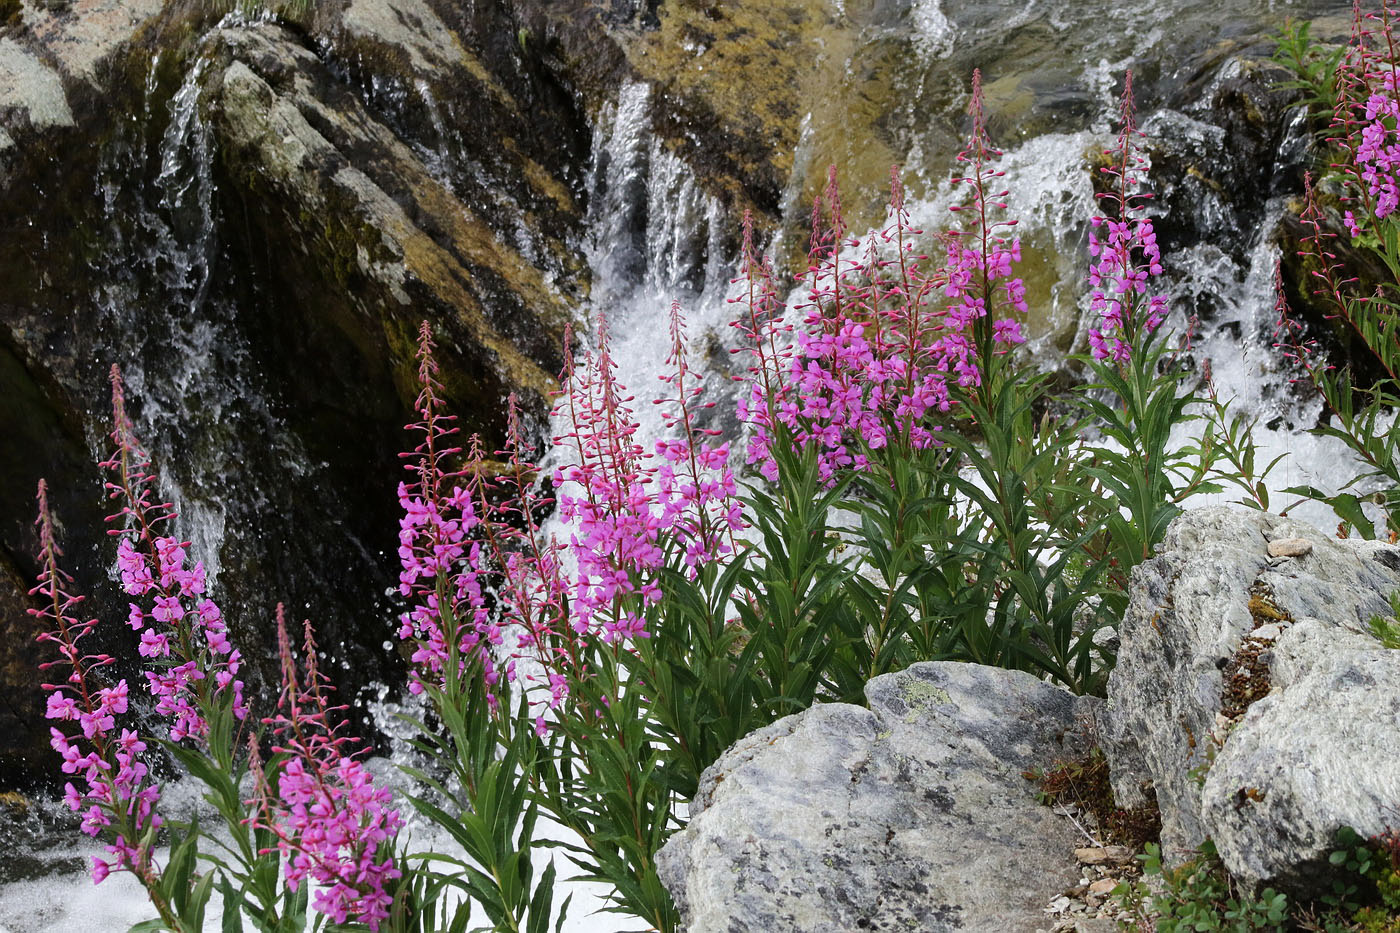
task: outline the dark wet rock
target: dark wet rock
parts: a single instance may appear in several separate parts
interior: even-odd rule
[[[557,367],[565,309],[587,290],[575,249],[582,209],[576,182],[587,124],[571,97],[540,130],[560,143],[549,165],[528,166],[548,148],[522,131],[550,105],[541,90],[508,122],[501,107],[461,113],[459,165],[498,152],[495,171],[519,175],[514,189],[488,173],[472,188],[432,161],[433,147],[366,105],[352,78],[308,25],[233,27],[214,31],[215,4],[79,0],[63,11],[25,5],[22,22],[0,34],[0,389],[0,430],[0,550],[29,577],[35,481],[48,477],[70,568],[95,615],[119,619],[126,604],[111,582],[96,460],[107,448],[107,366],[118,361],[127,372],[138,429],[156,457],[162,490],[183,513],[177,530],[217,572],[216,591],[261,688],[275,676],[271,620],[276,601],[314,619],[332,658],[327,668],[346,690],[403,680],[391,647],[395,485],[415,385],[413,351],[418,321],[430,318],[439,336],[448,400],[491,449],[503,441],[506,393],[519,391],[527,419],[538,428]],[[2,688],[29,692],[36,679],[25,660],[5,661]],[[379,44],[462,43],[454,34],[413,37],[411,20]],[[472,70],[460,61],[422,79],[447,88]],[[118,625],[100,635],[103,648],[134,658]],[[17,750],[47,736],[40,724],[8,733]],[[308,144],[300,155],[279,149],[282,130]],[[460,90],[469,99],[497,78],[479,68],[480,82]],[[476,196],[498,190],[519,215]]]
[[[11,784],[25,775],[41,769],[46,755],[50,753],[44,711],[44,696],[40,686],[44,679],[37,668],[42,655],[34,638],[39,628],[26,611],[32,603],[25,594],[28,589],[21,571],[0,553],[0,734],[6,737],[0,748],[0,784]]]
[[[553,383],[569,304],[538,268],[428,170],[415,152],[365,112],[354,95],[335,82],[315,55],[274,25],[225,30],[218,37],[201,102],[213,124],[224,175],[282,268],[268,270],[307,298],[301,330],[316,333],[341,330],[369,360],[393,373],[406,396],[412,391],[414,341],[419,320],[426,318],[438,325],[450,398],[461,410],[486,414],[497,424],[507,393],[518,390],[525,411],[539,413]],[[334,302],[315,302],[317,291],[337,296]],[[297,270],[288,269],[288,255],[296,257]]]

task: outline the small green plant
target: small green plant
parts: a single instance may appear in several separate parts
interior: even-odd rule
[[[1300,90],[1305,95],[1301,103],[1307,107],[1319,134],[1325,134],[1326,126],[1321,124],[1321,114],[1331,114],[1336,106],[1338,97],[1337,84],[1338,69],[1346,48],[1326,46],[1315,42],[1311,36],[1311,22],[1289,18],[1277,38],[1278,46],[1272,60],[1294,74],[1294,80],[1275,84],[1277,88]]]
[[[1254,896],[1240,890],[1230,877],[1210,840],[1202,844],[1195,857],[1175,869],[1164,866],[1159,846],[1149,843],[1139,857],[1144,878],[1121,882],[1113,893],[1137,929],[1175,933],[1189,931],[1223,931],[1245,933],[1252,931],[1301,930],[1317,933],[1400,933],[1400,834],[1388,831],[1368,840],[1349,827],[1340,828],[1329,861],[1338,873],[1330,882],[1330,889],[1311,904],[1292,903],[1287,896],[1268,887]]]
[[[1224,933],[1251,933],[1283,930],[1289,918],[1287,896],[1268,887],[1254,897],[1239,890],[1229,877],[1220,861],[1213,844],[1208,839],[1200,848],[1196,857],[1176,868],[1168,868],[1162,863],[1160,846],[1148,843],[1139,857],[1145,877],[1159,879],[1161,890],[1157,893],[1146,880],[1124,881],[1115,890],[1115,894],[1140,928],[1154,929],[1160,933],[1185,933],[1189,931],[1220,931]]]
[[[1390,594],[1391,616],[1387,617],[1375,615],[1369,620],[1369,627],[1372,635],[1378,639],[1386,649],[1400,649],[1400,590]]]

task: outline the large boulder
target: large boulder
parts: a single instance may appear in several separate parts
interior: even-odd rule
[[[1394,823],[1400,780],[1400,651],[1387,650],[1370,632],[1371,617],[1390,615],[1389,595],[1400,587],[1400,548],[1374,542],[1337,539],[1296,521],[1263,513],[1214,508],[1187,512],[1174,522],[1156,556],[1135,570],[1117,667],[1110,677],[1103,727],[1117,798],[1131,804],[1145,786],[1154,788],[1162,816],[1163,853],[1178,861],[1210,837],[1231,874],[1245,882],[1270,883],[1304,891],[1317,882],[1342,825],[1371,835]]]
[[[1099,701],[1072,695],[1026,674],[967,664],[919,663],[903,672],[876,677],[865,688],[870,708],[824,703],[760,729],[732,747],[703,774],[687,828],[670,840],[657,856],[658,869],[690,933],[847,933],[854,930],[1032,930],[1045,921],[1044,905],[1080,877],[1071,853],[1078,837],[1073,825],[1040,803],[1023,772],[1082,754],[1084,727]]]

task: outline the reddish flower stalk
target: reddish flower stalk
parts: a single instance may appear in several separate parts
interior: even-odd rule
[[[577,631],[570,625],[568,585],[562,564],[562,546],[551,537],[546,538],[539,526],[539,519],[554,503],[535,490],[540,468],[526,453],[529,449],[514,392],[510,394],[507,406],[507,447],[498,453],[507,465],[496,486],[503,499],[493,512],[491,543],[493,557],[502,570],[501,598],[503,616],[519,626],[518,645],[522,652],[531,651],[548,676],[550,692],[549,708],[557,709],[569,694],[566,673],[583,670],[582,651]],[[536,718],[536,728],[542,735],[545,729],[543,716]]]
[[[744,304],[744,312],[729,325],[741,331],[742,343],[733,352],[750,354],[747,376],[736,377],[748,387],[737,400],[738,419],[751,425],[751,436],[747,450],[747,463],[759,463],[761,474],[770,481],[776,480],[777,465],[771,454],[772,430],[779,422],[779,410],[789,402],[790,388],[786,382],[791,356],[788,334],[791,328],[783,321],[785,308],[774,287],[772,270],[766,258],[758,255],[754,245],[752,214],[746,210],[743,220],[742,276],[734,282],[745,281],[745,294],[729,301]]]
[[[774,367],[773,330],[765,321],[777,316],[761,302],[763,280],[745,245],[749,314],[739,324],[757,361],[738,413],[754,430],[748,456],[772,480],[777,466],[771,450],[773,428],[780,423],[797,447],[816,447],[821,478],[832,482],[838,471],[867,467],[869,454],[895,443],[917,450],[934,444],[938,426],[927,424],[929,413],[951,410],[950,380],[965,388],[981,385],[984,362],[1024,340],[1020,320],[1027,310],[1023,281],[1011,273],[1020,256],[1019,242],[997,232],[1016,221],[994,220],[994,212],[1006,209],[1007,190],[991,192],[990,185],[1005,174],[991,163],[1000,154],[989,145],[983,120],[980,73],[975,73],[970,105],[974,131],[958,160],[971,164],[970,174],[952,179],[970,190],[969,203],[952,208],[974,218],[966,228],[946,235],[947,269],[925,273],[911,241],[921,233],[911,227],[897,170],[892,171],[889,227],[865,240],[847,239],[834,172],[814,208],[805,315],[792,358]],[[897,256],[883,259],[880,247],[893,243]],[[940,293],[946,304],[933,306],[931,299]]]
[[[481,469],[452,472],[446,468],[447,458],[462,452],[449,441],[458,433],[454,416],[445,413],[430,331],[426,320],[420,329],[418,356],[420,391],[416,404],[420,419],[406,428],[424,434],[415,449],[401,456],[412,461],[405,466],[418,480],[399,484],[399,500],[404,512],[400,520],[400,592],[416,602],[401,618],[399,637],[416,643],[412,659],[419,668],[409,686],[412,692],[421,693],[425,681],[442,685],[454,657],[459,676],[473,663],[480,663],[490,686],[499,679],[491,649],[503,643],[500,627],[492,618],[483,593],[481,518],[476,501],[482,481]],[[479,468],[479,448],[474,453]]]
[[[1020,241],[999,235],[998,230],[1016,226],[1017,220],[994,220],[993,211],[1006,211],[1009,190],[988,190],[998,185],[1006,173],[993,167],[1002,153],[991,146],[985,125],[980,69],[974,69],[968,112],[973,122],[972,134],[956,160],[972,167],[969,175],[954,178],[952,183],[966,185],[970,192],[968,204],[949,207],[953,212],[967,212],[972,218],[971,225],[959,231],[950,231],[947,243],[947,281],[943,292],[953,302],[946,311],[949,334],[944,341],[943,364],[963,387],[982,385],[982,370],[998,348],[1025,342],[1019,317],[1027,312],[1023,280],[1013,274],[1013,264],[1020,261]]]
[[[37,640],[54,646],[60,658],[41,663],[40,670],[67,672],[59,682],[43,684],[48,695],[46,718],[63,726],[51,728],[51,745],[63,758],[62,771],[82,778],[83,788],[66,783],[64,801],[75,812],[83,812],[81,830],[94,838],[105,834],[111,841],[106,848],[112,860],[93,858],[93,882],[100,883],[113,871],[131,871],[142,881],[165,918],[170,910],[156,894],[155,883],[158,870],[151,856],[152,833],[163,823],[155,808],[160,793],[141,757],[147,746],[132,729],[117,730],[117,717],[128,713],[128,684],[124,679],[107,686],[99,672],[114,663],[110,655],[86,653],[80,644],[98,625],[96,618],[82,622],[73,614],[84,598],[68,592],[73,580],[58,564],[62,553],[55,539],[44,480],[40,480],[37,490],[40,575],[30,594],[42,596],[42,608],[28,610],[45,625]]]
[[[1099,170],[1112,179],[1112,190],[1096,196],[1107,205],[1106,216],[1092,217],[1088,251],[1097,261],[1090,266],[1091,310],[1099,313],[1098,325],[1088,331],[1093,356],[1123,365],[1137,345],[1160,325],[1167,313],[1167,299],[1161,295],[1148,295],[1148,280],[1163,273],[1160,253],[1151,219],[1145,216],[1145,203],[1151,196],[1140,189],[1147,162],[1138,152],[1134,141],[1143,134],[1137,131],[1131,71],[1127,72],[1120,104],[1120,132],[1116,146],[1107,152],[1112,164]],[[1104,229],[1107,237],[1101,241],[1096,230]]]
[[[1339,319],[1359,337],[1391,379],[1397,378],[1390,362],[1400,350],[1400,340],[1392,327],[1380,326],[1373,341],[1362,316],[1375,313],[1385,314],[1384,305],[1366,296],[1351,293],[1351,289],[1358,281],[1355,276],[1347,276],[1345,268],[1335,253],[1329,249],[1329,242],[1338,236],[1326,228],[1310,174],[1305,174],[1305,207],[1299,218],[1308,231],[1302,238],[1303,247],[1298,254],[1315,266],[1308,273],[1316,280],[1315,293],[1333,306],[1334,312],[1325,316],[1330,320]],[[1388,342],[1388,347],[1375,341]]]
[[[1285,358],[1293,360],[1301,367],[1315,388],[1321,390],[1324,384],[1323,377],[1329,368],[1320,354],[1315,340],[1305,337],[1303,325],[1292,316],[1284,291],[1281,268],[1276,264],[1274,272],[1275,304],[1276,321],[1274,333],[1274,346]],[[1327,393],[1319,391],[1325,399]]]
[[[905,204],[903,186],[897,166],[892,166],[888,225],[880,234],[881,241],[894,244],[896,259],[884,261],[878,271],[898,266],[898,275],[882,285],[878,276],[873,284],[873,302],[886,323],[883,331],[888,342],[881,355],[893,369],[889,385],[896,425],[909,445],[919,450],[933,443],[933,433],[922,423],[929,410],[947,411],[949,407],[945,373],[939,369],[942,316],[929,305],[932,297],[947,281],[941,273],[927,273],[922,266],[929,258],[915,252],[915,240],[924,233],[913,226]]]
[[[344,724],[331,722],[347,707],[330,705],[331,686],[318,669],[316,644],[310,621],[305,622],[300,673],[295,661],[286,629],[283,605],[277,605],[276,616],[282,683],[277,715],[263,721],[273,727],[273,751],[286,757],[272,776],[265,772],[254,741],[249,740],[257,791],[255,824],[275,834],[284,860],[287,885],[294,891],[308,877],[318,886],[312,898],[314,908],[340,925],[352,919],[377,931],[393,900],[385,891],[385,883],[401,876],[390,850],[403,821],[391,804],[391,791],[374,786],[373,777],[355,757],[356,740],[340,732]]]
[[[714,402],[701,402],[702,386],[689,365],[684,317],[678,301],[672,303],[670,315],[671,347],[666,363],[671,372],[661,377],[673,394],[655,402],[663,408],[663,421],[668,429],[680,435],[673,440],[659,440],[654,451],[661,463],[656,472],[661,525],[682,548],[683,558],[693,580],[699,565],[723,560],[735,552],[734,532],[744,527],[734,477],[728,466],[729,444],[706,444],[702,438],[718,436],[719,431],[697,428],[696,413],[713,407]]]
[[[188,544],[158,531],[176,516],[169,503],[155,503],[151,497],[155,479],[149,456],[138,441],[126,410],[124,390],[119,368],[114,365],[111,371],[114,451],[100,466],[110,473],[104,487],[120,507],[106,520],[122,525],[107,532],[118,537],[118,565],[125,593],[148,601],[129,605],[128,625],[141,635],[140,653],[157,669],[145,672],[148,692],[156,698],[156,711],[171,719],[170,736],[174,742],[190,736],[203,743],[209,738],[208,709],[214,703],[228,703],[237,719],[245,719],[248,711],[240,679],[241,654],[228,640],[227,628],[218,605],[204,595],[206,583],[203,562],[186,567]]]

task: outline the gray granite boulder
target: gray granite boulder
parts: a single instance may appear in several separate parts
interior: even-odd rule
[[[1036,801],[1036,786],[1021,773],[1083,752],[1084,728],[1100,701],[1077,697],[1023,673],[943,661],[872,679],[866,689],[870,709],[843,704],[819,705],[766,727],[741,740],[704,773],[687,828],[658,853],[658,869],[690,933],[846,933],[857,930],[1033,930],[1046,923],[1043,906],[1080,876],[1070,852],[1083,841],[1070,823]]]
[[[1307,888],[1326,866],[1337,828],[1348,824],[1366,836],[1400,824],[1400,652],[1384,648],[1367,635],[1354,634],[1317,619],[1305,618],[1285,628],[1273,648],[1272,692],[1252,705],[1217,754],[1201,792],[1202,823],[1236,878],[1298,889]]]
[[[1370,634],[1369,619],[1390,613],[1387,596],[1400,586],[1400,550],[1383,543],[1339,540],[1298,522],[1262,513],[1213,508],[1184,513],[1172,526],[1156,556],[1135,570],[1117,667],[1110,678],[1102,728],[1119,801],[1132,805],[1150,785],[1162,810],[1164,855],[1180,860],[1208,837],[1214,841],[1228,870],[1239,880],[1305,889],[1325,862],[1338,828],[1349,824],[1365,835],[1397,822],[1400,785],[1400,652],[1387,650]],[[1276,547],[1296,556],[1269,557],[1270,543],[1301,538],[1313,546]]]

